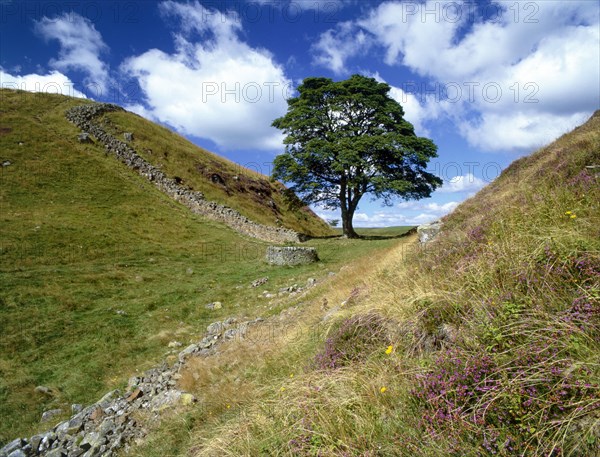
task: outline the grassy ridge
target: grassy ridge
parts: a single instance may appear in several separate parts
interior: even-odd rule
[[[134,132],[134,138],[131,144],[146,161],[160,168],[170,177],[178,179],[184,185],[204,193],[207,199],[233,208],[257,223],[274,226],[283,226],[311,236],[320,236],[331,235],[331,228],[307,207],[293,207],[285,197],[285,188],[280,182],[270,182],[268,177],[241,165],[236,164],[200,148],[172,131],[127,112],[112,112],[104,115],[103,120],[112,134],[119,138],[126,132]]]
[[[53,424],[38,424],[43,411],[57,407],[69,412],[71,403],[90,403],[109,390],[122,385],[137,370],[147,369],[164,359],[169,341],[191,342],[199,339],[208,323],[230,316],[267,316],[278,311],[278,307],[259,297],[263,290],[304,283],[309,276],[320,277],[359,256],[388,247],[393,241],[384,239],[368,243],[351,242],[338,246],[327,240],[315,240],[322,262],[294,269],[270,268],[263,260],[266,244],[244,238],[220,224],[205,220],[173,202],[137,174],[105,154],[102,146],[77,143],[78,129],[64,119],[65,110],[84,101],[66,97],[1,90],[0,95],[0,162],[11,161],[0,170],[0,381],[0,443],[47,428]],[[265,276],[270,278],[264,288],[249,289],[250,281]],[[34,394],[35,386],[46,385],[55,391],[53,396]],[[223,302],[222,310],[208,311],[203,305],[216,300]]]
[[[165,424],[136,455],[252,456],[256,455],[331,456],[483,456],[596,456],[600,447],[600,192],[596,166],[600,165],[600,116],[598,112],[588,123],[528,157],[516,161],[497,180],[446,218],[443,235],[423,249],[405,242],[395,248],[348,267],[328,286],[315,291],[294,319],[296,331],[275,335],[245,356],[243,342],[221,359],[199,362],[198,368],[191,367],[185,386],[201,395],[208,384],[211,401]],[[331,304],[341,305],[331,317]],[[326,311],[321,303],[325,298],[330,305]]]

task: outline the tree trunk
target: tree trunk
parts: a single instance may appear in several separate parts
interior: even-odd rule
[[[347,188],[347,182],[343,178],[340,185],[340,192],[339,194],[342,223],[343,235],[348,238],[358,238],[359,236],[353,229],[352,221],[356,205],[353,205],[353,199],[351,198],[351,192],[349,188]]]
[[[359,235],[354,231],[352,219],[353,219],[354,211],[347,208],[346,209],[346,205],[342,204],[341,211],[342,226],[343,230],[343,235],[348,238],[359,238]]]

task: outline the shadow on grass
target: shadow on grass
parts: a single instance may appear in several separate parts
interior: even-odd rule
[[[375,228],[365,228],[355,229],[359,237],[353,239],[362,240],[380,240],[397,239],[406,237],[416,233],[416,226],[401,226],[397,227]],[[336,228],[335,231],[339,234],[325,236],[311,237],[306,236],[304,241],[332,239],[343,239],[342,230]]]

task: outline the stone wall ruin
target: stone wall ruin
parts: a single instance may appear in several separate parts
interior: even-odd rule
[[[265,241],[278,243],[297,242],[302,241],[302,235],[290,229],[267,226],[254,222],[233,209],[215,202],[206,200],[201,192],[191,190],[179,184],[176,179],[169,178],[158,168],[150,164],[144,159],[128,144],[119,140],[104,130],[94,119],[104,113],[114,111],[125,111],[120,106],[106,103],[95,103],[73,107],[66,112],[66,118],[80,128],[84,134],[92,135],[104,146],[107,152],[112,154],[120,161],[140,174],[154,184],[157,188],[195,213],[224,224],[241,234]],[[133,138],[133,133],[129,133],[128,137]]]

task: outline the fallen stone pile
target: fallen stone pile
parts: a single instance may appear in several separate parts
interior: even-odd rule
[[[276,246],[268,246],[266,253],[266,259],[269,264],[281,266],[293,266],[312,263],[319,260],[316,249],[311,247],[298,247],[288,246],[284,247]]]
[[[95,119],[103,113],[115,111],[125,111],[117,105],[102,103],[97,103],[77,106],[70,109],[66,112],[66,118],[84,131],[79,136],[79,141],[88,143],[90,134],[104,145],[107,151],[115,156],[122,162],[152,182],[155,186],[175,200],[186,206],[195,213],[223,223],[242,234],[265,241],[280,243],[301,241],[301,235],[290,229],[266,226],[252,221],[232,208],[206,200],[201,192],[190,190],[177,183],[174,179],[169,178],[158,168],[150,164],[125,142],[119,140],[107,132]],[[133,139],[133,134],[128,132],[128,138]]]
[[[441,230],[442,226],[443,225],[441,221],[435,221],[430,223],[424,224],[417,227],[417,231],[420,243],[425,244],[433,240],[438,234]]]
[[[177,380],[182,376],[178,373],[188,357],[212,355],[221,341],[244,337],[249,326],[263,321],[262,318],[238,323],[234,317],[221,322],[215,322],[208,326],[206,335],[198,342],[190,345],[178,353],[176,362],[170,367],[166,362],[160,366],[146,371],[143,375],[130,378],[126,392],[122,393],[118,390],[111,391],[94,404],[83,409],[64,422],[60,423],[47,432],[38,434],[26,439],[15,439],[0,450],[0,457],[94,457],[98,456],[109,457],[117,455],[117,451],[133,440],[141,438],[147,434],[147,429],[135,418],[146,412],[152,418],[159,419],[162,412],[179,405],[186,406],[196,401],[193,395],[177,389]]]

